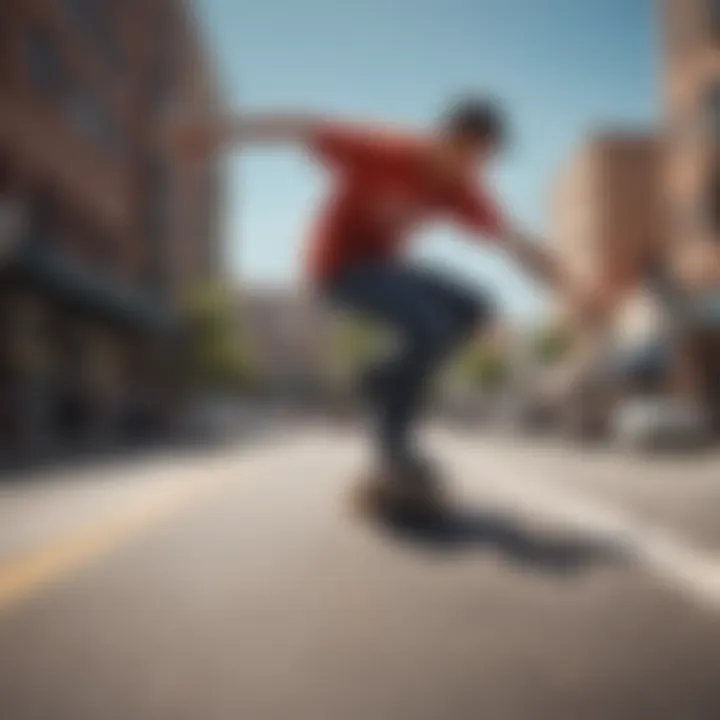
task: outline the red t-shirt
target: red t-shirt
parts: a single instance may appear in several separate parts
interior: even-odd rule
[[[491,236],[499,234],[502,228],[501,214],[493,202],[470,177],[452,184],[438,182],[429,170],[428,142],[426,138],[391,134],[360,128],[328,125],[318,131],[312,143],[312,151],[334,174],[334,188],[321,214],[312,239],[309,267],[313,279],[322,282],[331,279],[344,269],[363,262],[392,260],[401,252],[411,232],[426,220],[446,218],[458,222],[475,232]]]

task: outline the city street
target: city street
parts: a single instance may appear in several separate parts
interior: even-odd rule
[[[347,505],[348,490],[363,468],[364,446],[353,429],[306,425],[277,436],[236,447],[133,459],[37,474],[0,483],[0,719],[9,720],[431,720],[718,720],[720,705],[720,454],[649,458],[437,427],[428,437],[454,485],[459,511],[440,528],[384,529],[355,517]]]

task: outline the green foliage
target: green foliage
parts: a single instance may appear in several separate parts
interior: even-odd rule
[[[566,356],[570,349],[572,344],[572,337],[568,329],[560,325],[556,324],[542,327],[537,331],[533,341],[533,354],[544,364],[553,364],[560,361]]]
[[[382,339],[381,330],[371,322],[356,318],[345,317],[339,321],[333,334],[331,352],[338,363],[343,367],[355,368],[366,363],[376,356],[379,350]]]
[[[198,388],[226,392],[246,392],[256,387],[261,381],[261,375],[243,340],[240,317],[241,313],[229,288],[217,283],[198,288],[187,297],[185,309],[189,333],[189,370],[193,382]]]
[[[486,391],[498,389],[507,379],[509,375],[509,363],[507,357],[499,350],[486,344],[474,344],[465,354],[460,363],[460,374],[466,378],[473,387]]]

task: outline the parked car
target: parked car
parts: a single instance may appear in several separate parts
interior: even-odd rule
[[[694,448],[705,443],[710,437],[710,424],[707,416],[702,407],[697,403],[685,398],[659,396],[654,398],[632,399],[622,401],[612,415],[612,435],[622,446],[632,449],[641,450]]]

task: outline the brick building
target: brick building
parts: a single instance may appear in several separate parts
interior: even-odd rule
[[[604,426],[614,395],[606,393],[591,396],[580,391],[588,372],[601,357],[613,362],[628,366],[627,358],[644,352],[664,330],[664,315],[657,311],[657,299],[648,281],[667,248],[668,238],[663,185],[664,152],[661,134],[647,131],[608,130],[594,134],[579,150],[560,174],[553,190],[551,215],[555,248],[567,269],[579,285],[602,292],[608,301],[606,332],[598,333],[596,327],[587,327],[584,333],[577,334],[571,355],[541,383],[550,398],[557,392],[560,399],[578,400],[569,411],[574,432],[595,432]],[[561,318],[574,309],[562,306],[558,310]],[[642,369],[644,383],[649,381],[649,373]],[[566,394],[570,388],[576,388],[568,399]]]
[[[247,349],[263,376],[263,380],[271,391],[292,396],[317,396],[327,390],[332,380],[333,366],[333,338],[336,319],[317,303],[315,299],[293,288],[266,286],[245,287],[237,296],[239,324],[239,333],[247,345]]]
[[[552,234],[557,249],[570,273],[584,285],[604,288],[612,293],[617,308],[627,301],[627,294],[637,283],[649,261],[660,252],[666,241],[666,226],[663,219],[662,182],[663,153],[660,139],[649,132],[607,131],[595,135],[583,145],[559,175],[552,196]]]
[[[37,453],[58,445],[113,436],[134,422],[158,421],[173,394],[170,383],[174,345],[180,323],[178,301],[186,286],[212,273],[217,259],[216,233],[220,180],[216,164],[187,166],[168,154],[159,140],[162,111],[169,104],[205,111],[220,102],[215,78],[190,9],[179,0],[145,0],[141,2],[81,0],[6,0],[0,7],[0,329],[0,452]],[[21,223],[3,222],[8,217],[23,219]]]
[[[707,402],[720,427],[720,215],[720,0],[658,0],[657,6],[663,30],[662,63],[666,112],[654,138],[637,139],[619,138],[611,133],[591,139],[562,175],[556,190],[553,213],[560,252],[577,275],[615,293],[614,324],[621,346],[656,345],[655,356],[665,358],[671,387]],[[662,268],[661,282],[643,283],[653,266]]]
[[[664,85],[666,93],[667,161],[666,175],[672,219],[671,224],[672,260],[680,278],[688,289],[699,293],[720,285],[720,0],[661,0],[660,5],[664,29]]]
[[[669,265],[690,306],[688,330],[685,334],[681,377],[683,389],[708,399],[717,425],[720,430],[720,276],[720,0],[663,0],[659,4],[664,29],[663,64],[666,101],[666,153],[665,184],[670,215],[669,228],[670,234]]]

